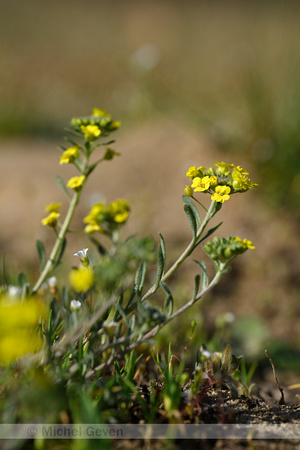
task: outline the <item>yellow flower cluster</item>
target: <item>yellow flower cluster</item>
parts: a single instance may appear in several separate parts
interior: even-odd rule
[[[95,141],[102,133],[110,132],[115,130],[121,126],[121,122],[112,120],[110,113],[104,110],[98,108],[94,108],[91,116],[80,118],[73,118],[71,122],[71,126],[73,130],[82,135],[87,142]]]
[[[212,241],[207,242],[203,247],[206,252],[214,261],[218,261],[224,263],[229,260],[230,260],[238,255],[243,253],[249,249],[254,250],[255,246],[247,239],[242,239],[238,237],[234,237],[222,238],[214,237]]]
[[[215,164],[216,168],[211,167],[207,169],[202,166],[199,167],[193,166],[188,169],[186,176],[190,178],[192,182],[191,186],[185,186],[185,194],[193,197],[193,192],[202,192],[211,194],[211,200],[215,201],[219,203],[223,203],[229,199],[231,194],[239,192],[244,192],[254,187],[259,186],[255,183],[252,183],[248,177],[249,173],[239,166],[236,166],[222,162],[216,162]]]
[[[49,213],[48,216],[43,219],[42,219],[41,223],[45,226],[47,225],[51,227],[55,228],[57,224],[57,221],[60,215],[60,213],[58,212],[62,205],[61,203],[52,203],[48,205],[47,205],[44,210]]]
[[[93,205],[88,215],[84,219],[84,223],[87,224],[85,228],[85,233],[91,234],[97,231],[103,233],[111,231],[120,225],[125,223],[129,215],[130,211],[130,205],[125,199],[119,199],[106,206],[106,202],[101,202]]]
[[[74,164],[79,171],[79,175],[71,177],[66,184],[67,187],[79,193],[83,187],[88,176],[99,162],[104,160],[108,161],[121,154],[108,147],[103,156],[97,163],[89,166],[88,161],[90,155],[98,146],[97,144],[93,145],[93,141],[96,141],[100,135],[107,136],[110,132],[115,130],[121,126],[121,122],[112,120],[110,113],[102,109],[94,108],[91,115],[87,117],[77,118],[73,118],[71,122],[71,126],[73,133],[85,140],[84,146],[78,145],[72,140],[67,141],[74,145],[68,148],[61,147],[62,151],[60,158],[60,165],[67,164]],[[124,200],[120,200],[109,205],[105,211],[105,220],[109,222],[119,223],[124,223],[128,217],[129,211],[128,205]],[[56,229],[60,215],[59,211],[61,204],[52,203],[46,206],[45,210],[49,215],[40,221],[45,226],[49,226]],[[102,220],[92,218],[88,223],[87,232],[102,231],[99,224]],[[99,205],[91,213],[92,215],[98,217],[99,212]]]
[[[88,141],[93,141],[97,139],[101,133],[101,131],[98,126],[99,125],[93,125],[89,124],[91,125],[81,125],[80,127],[84,135],[85,140]]]

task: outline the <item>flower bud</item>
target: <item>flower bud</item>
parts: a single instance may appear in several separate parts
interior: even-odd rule
[[[185,185],[184,194],[187,196],[192,197],[193,195],[193,191],[191,187],[192,186]]]

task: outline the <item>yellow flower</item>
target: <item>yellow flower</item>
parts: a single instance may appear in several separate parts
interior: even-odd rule
[[[201,166],[198,168],[195,167],[197,166],[193,166],[189,168],[186,174],[186,176],[192,179],[198,176],[199,176],[199,171],[203,173],[204,172],[206,171],[206,168],[202,166]]]
[[[112,121],[111,123],[110,121],[109,128],[112,131],[120,127],[121,125],[121,121]]]
[[[60,213],[56,212],[51,212],[47,217],[41,220],[41,223],[45,226],[47,225],[51,227],[55,227],[57,224],[57,220],[60,215]]]
[[[69,279],[69,280],[72,286],[76,292],[84,292],[88,290],[93,286],[94,280],[94,274],[92,270],[88,267],[82,267],[78,269],[74,269],[70,272]]]
[[[47,205],[44,210],[46,212],[50,212],[48,213],[54,212],[58,212],[62,205],[61,203],[51,203]]]
[[[86,178],[83,174],[83,176],[77,176],[73,177],[68,181],[67,186],[68,187],[75,190],[79,190],[82,186],[83,182],[84,182]]]
[[[208,190],[210,186],[210,177],[208,176],[203,177],[205,178],[195,177],[191,186],[194,190],[196,192],[202,192]]]
[[[231,190],[229,186],[222,186],[218,185],[215,189],[215,193],[211,196],[211,200],[221,203],[224,203],[224,201],[229,200],[230,196],[229,193],[230,195]]]
[[[60,158],[60,165],[68,163],[74,163],[75,159],[79,156],[80,150],[81,149],[77,146],[74,146],[69,148],[64,151]]]
[[[232,177],[233,181],[232,180],[232,185],[235,191],[243,192],[258,186],[258,184],[254,183],[252,183],[248,177],[247,178],[248,172],[244,171],[240,166],[236,166],[238,167],[235,167],[232,173]]]
[[[237,237],[236,236],[235,240],[240,243],[247,249],[249,248],[250,249],[254,249],[256,248],[250,240],[246,239],[246,238],[242,240],[241,238]]]
[[[209,182],[210,180],[210,186],[212,187],[217,186],[218,182],[218,181],[217,177],[213,175],[214,176],[210,176]]]
[[[39,323],[41,319],[46,317],[46,310],[45,305],[40,302],[36,298],[27,300],[23,302],[11,302],[11,299],[0,301],[0,364],[10,364],[18,358],[28,353],[37,352],[42,347],[43,341],[37,329]]]
[[[103,231],[99,225],[95,222],[93,223],[88,223],[84,229],[85,233],[89,234],[93,234],[95,232],[103,232]]]
[[[81,129],[84,134],[84,137],[86,141],[92,141],[98,138],[101,133],[101,131],[97,125],[85,125],[87,126],[81,125]]]
[[[218,168],[218,172],[224,174],[227,172],[231,172],[229,171],[234,168],[234,166],[233,164],[229,164],[222,162],[216,162],[215,164]]]
[[[109,118],[111,117],[110,113],[105,110],[104,110],[97,108],[93,108],[92,115],[96,117],[105,117]]]
[[[111,203],[108,207],[108,211],[112,216],[112,217],[115,222],[120,224],[125,222],[127,219],[129,215],[130,211],[129,203],[125,200],[124,199],[120,199]]]
[[[104,219],[105,211],[105,202],[99,202],[101,203],[94,204],[91,209],[89,213],[83,220],[83,222],[89,224],[93,224],[99,222]]]

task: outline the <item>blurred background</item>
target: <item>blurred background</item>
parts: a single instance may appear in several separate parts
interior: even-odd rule
[[[258,189],[234,198],[224,205],[219,216],[224,222],[218,235],[238,235],[254,241],[257,249],[240,257],[232,271],[206,301],[202,308],[195,306],[190,315],[180,322],[182,329],[178,333],[178,322],[161,334],[161,341],[169,342],[172,330],[187,340],[191,333],[190,320],[197,319],[193,346],[215,337],[231,343],[235,352],[244,354],[248,358],[265,360],[264,349],[268,348],[276,367],[300,373],[300,333],[300,239],[299,230],[300,206],[300,3],[296,1],[245,1],[109,0],[63,1],[29,0],[25,2],[0,0],[0,202],[0,252],[5,255],[5,264],[12,273],[28,270],[34,279],[37,269],[34,239],[43,239],[49,247],[54,236],[40,225],[46,203],[65,200],[54,179],[57,173],[66,179],[74,174],[72,167],[59,166],[59,144],[63,144],[64,128],[73,116],[89,115],[94,106],[109,110],[115,119],[122,121],[122,128],[114,135],[117,141],[113,147],[123,155],[104,166],[91,178],[77,218],[79,224],[93,201],[124,197],[131,201],[133,210],[128,232],[163,234],[168,245],[170,263],[189,240],[190,232],[180,198],[187,180],[185,174],[190,165],[213,165],[216,160],[233,163],[249,170],[252,181],[260,183]],[[182,269],[176,293],[178,303],[189,296],[197,269],[191,264]],[[69,248],[71,265],[73,253],[86,244],[76,241]]]

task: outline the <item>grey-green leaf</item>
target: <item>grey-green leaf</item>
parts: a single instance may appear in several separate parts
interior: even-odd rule
[[[46,263],[46,253],[44,245],[42,241],[41,240],[37,240],[36,242],[36,246],[38,254],[40,264],[40,268],[42,271]]]
[[[194,302],[195,300],[199,290],[200,282],[200,276],[198,273],[195,277],[194,282],[194,289],[192,299]]]
[[[220,222],[219,224],[212,228],[198,241],[196,245],[198,245],[206,239],[212,234],[221,226],[223,222]]]
[[[185,204],[184,205],[184,210],[189,220],[193,235],[194,238],[196,238],[197,230],[197,222],[194,213],[192,209],[189,205]]]
[[[201,290],[205,289],[208,285],[209,283],[209,279],[207,273],[207,266],[205,262],[206,261],[199,262],[198,260],[194,259],[193,258],[194,263],[195,261],[197,265],[198,264],[201,270]]]
[[[54,266],[56,267],[60,262],[63,255],[64,251],[66,247],[67,242],[66,238],[63,238],[58,254],[55,261],[54,262]]]
[[[162,249],[162,245],[160,244],[158,248],[157,257],[157,270],[155,284],[155,290],[157,289],[159,285],[163,275],[165,267],[165,260],[164,253]]]
[[[59,185],[62,189],[67,197],[70,202],[71,200],[71,196],[62,178],[58,175],[55,178]]]
[[[167,294],[166,301],[165,299],[164,307],[162,313],[164,315],[172,314],[174,305],[174,302],[172,294],[168,286],[163,282],[161,282],[161,285],[164,290]]]
[[[197,225],[200,226],[201,224],[201,219],[200,215],[196,206],[190,197],[183,195],[182,198],[183,202],[191,208],[193,212],[196,219]]]

